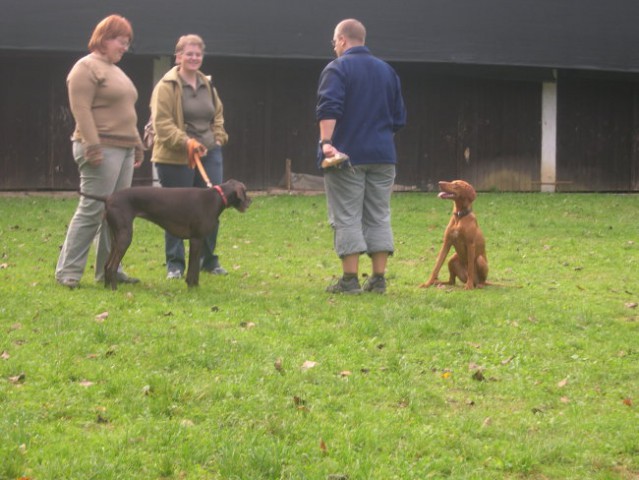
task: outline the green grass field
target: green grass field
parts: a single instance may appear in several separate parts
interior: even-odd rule
[[[108,290],[93,281],[92,268],[87,270],[79,289],[72,291],[55,284],[53,273],[59,250],[77,201],[75,197],[20,196],[0,198],[0,479],[443,479],[639,479],[639,195],[480,193],[474,207],[487,242],[491,287],[467,292],[462,287],[418,289],[432,269],[452,205],[431,194],[405,193],[392,198],[396,253],[389,263],[387,295],[331,296],[323,291],[339,272],[323,196],[257,196],[247,213],[224,212],[218,249],[228,277],[202,275],[199,288],[188,290],[184,282],[165,280],[162,230],[148,222],[136,220],[133,244],[124,260],[126,272],[141,279],[141,284]],[[370,273],[370,261],[362,257],[362,273]]]

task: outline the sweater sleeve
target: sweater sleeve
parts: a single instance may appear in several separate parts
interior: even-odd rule
[[[76,64],[69,74],[67,80],[68,94],[71,111],[76,122],[76,126],[85,145],[91,147],[100,144],[97,128],[92,113],[92,106],[97,90],[100,81],[93,70],[88,67],[85,63],[81,63]]]

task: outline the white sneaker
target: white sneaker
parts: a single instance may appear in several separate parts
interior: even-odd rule
[[[169,271],[166,278],[170,280],[175,279],[181,279],[182,277],[182,273],[178,270],[172,270],[174,271]]]

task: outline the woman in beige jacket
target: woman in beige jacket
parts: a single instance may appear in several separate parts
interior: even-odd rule
[[[178,40],[175,51],[176,64],[155,86],[151,100],[151,108],[155,138],[152,156],[162,187],[168,188],[181,187],[208,187],[198,171],[191,169],[188,164],[187,141],[193,138],[201,144],[200,151],[204,152],[201,158],[203,166],[210,180],[214,185],[222,183],[223,177],[222,147],[229,138],[224,128],[223,105],[210,79],[200,72],[205,46],[199,35],[184,35]],[[165,232],[165,250],[168,279],[180,279],[185,272],[185,256],[183,240]],[[202,262],[202,270],[214,274],[227,274],[226,270],[222,268],[215,252],[217,229],[206,239]]]

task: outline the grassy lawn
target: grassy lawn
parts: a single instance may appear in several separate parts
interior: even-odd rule
[[[389,263],[387,295],[338,296],[323,292],[339,270],[326,217],[325,197],[258,196],[247,213],[224,212],[218,249],[228,277],[201,276],[199,288],[188,290],[184,282],[165,280],[162,230],[148,222],[136,219],[133,245],[124,259],[126,272],[141,279],[141,284],[107,290],[95,283],[88,268],[80,288],[72,291],[55,284],[52,271],[77,201],[75,197],[20,196],[0,198],[0,479],[402,479],[639,479],[639,195],[480,193],[474,207],[487,242],[491,287],[472,291],[455,288],[417,289],[432,269],[452,205],[431,194],[395,194],[392,213],[397,251]],[[363,272],[371,272],[369,259],[362,258]]]

